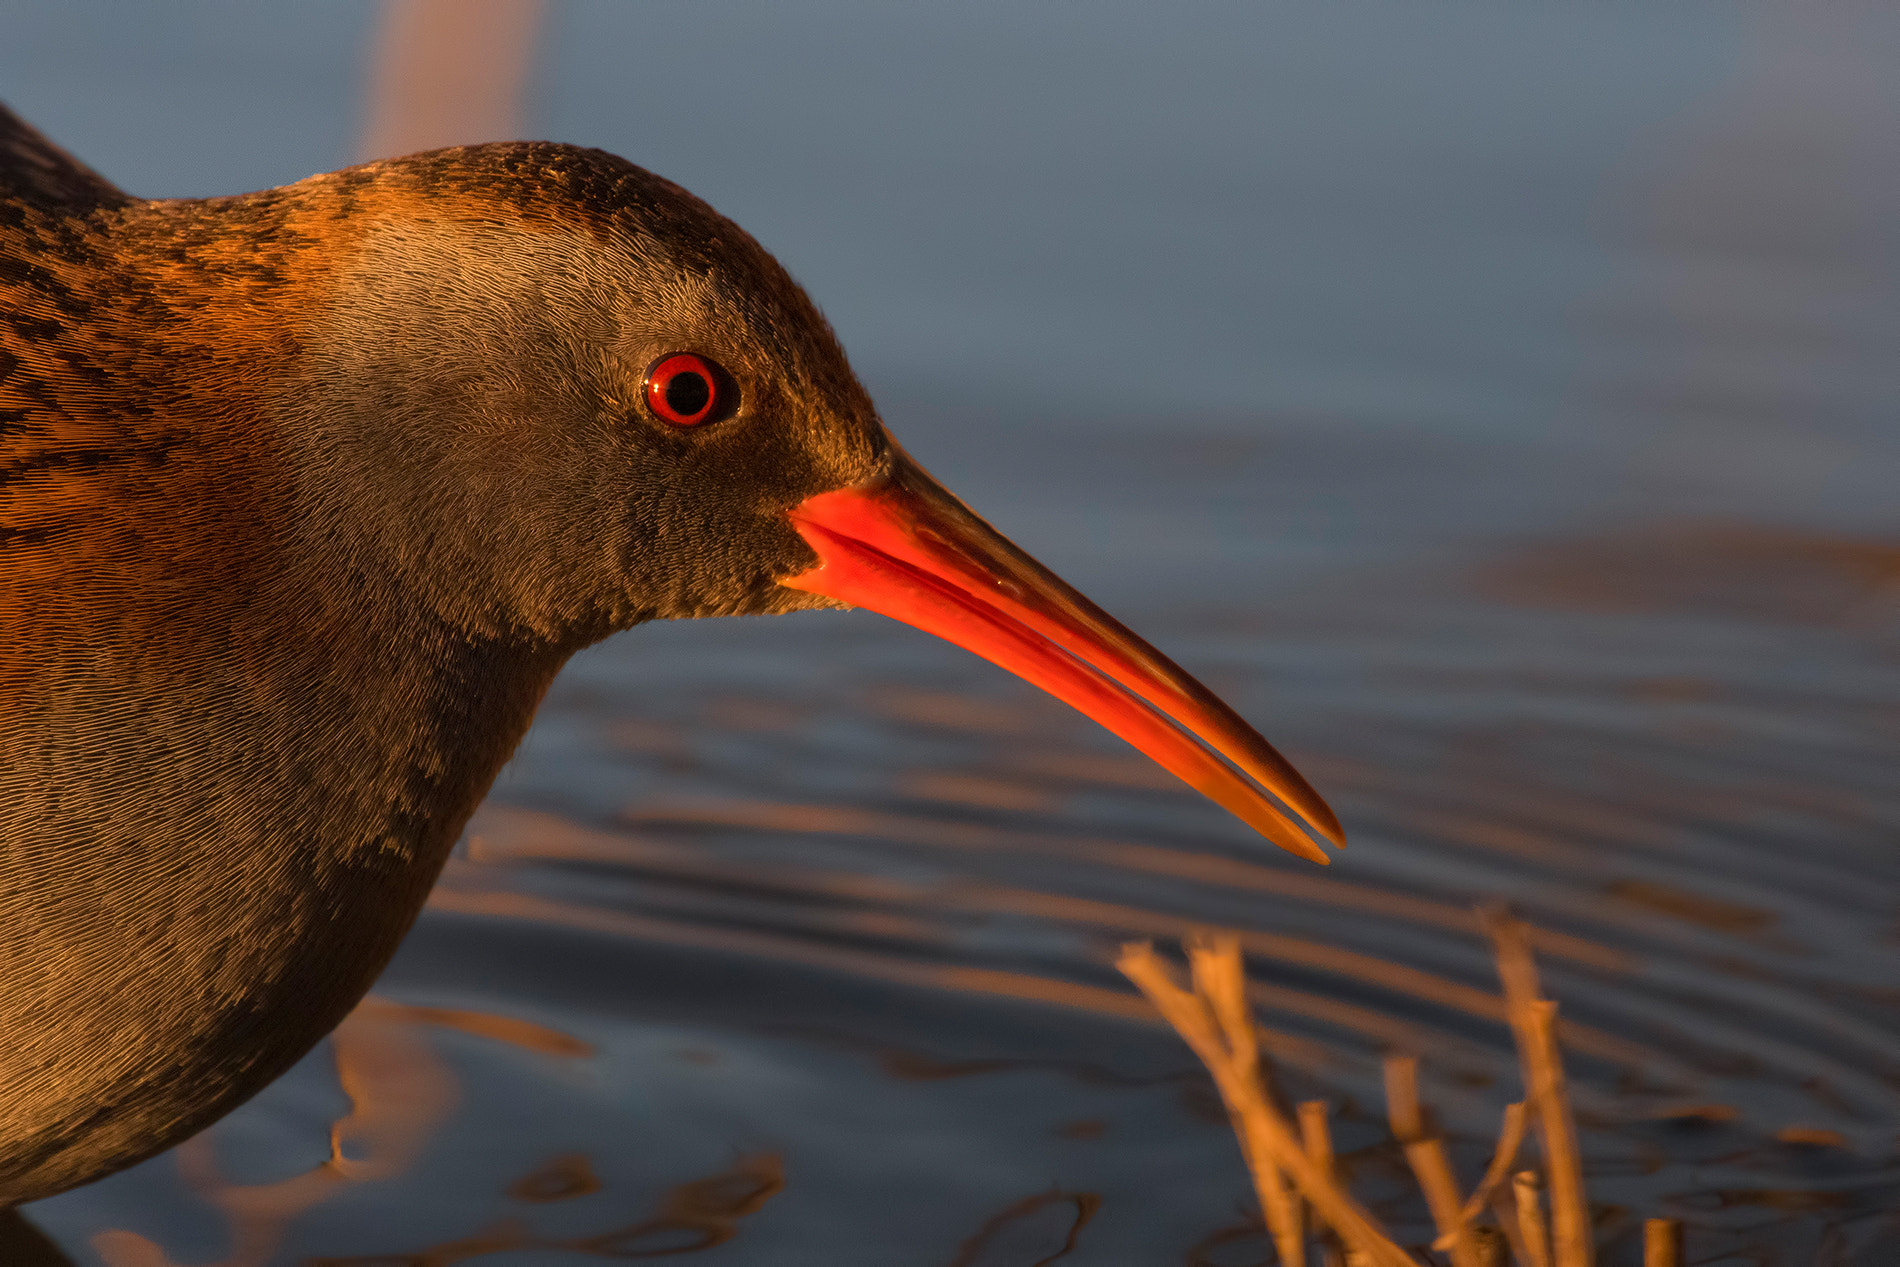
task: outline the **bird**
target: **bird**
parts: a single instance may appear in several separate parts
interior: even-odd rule
[[[961,644],[1094,717],[1281,847],[1320,862],[1344,834],[1324,800],[1245,720],[945,491],[889,434],[818,307],[754,238],[682,188],[608,152],[549,142],[485,143],[377,161],[242,196],[148,200],[127,195],[0,105],[0,1212],[90,1182],[154,1155],[213,1123],[290,1068],[358,1003],[405,936],[468,819],[526,731],[555,674],[581,648],[646,621],[866,607]]]

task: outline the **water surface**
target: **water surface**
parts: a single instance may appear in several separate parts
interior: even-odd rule
[[[1292,757],[1338,808],[1353,844],[1327,871],[1278,855],[1090,725],[960,651],[865,613],[652,626],[612,639],[571,664],[371,1003],[291,1074],[192,1145],[30,1211],[79,1261],[526,1265],[690,1252],[727,1264],[1247,1264],[1266,1260],[1235,1149],[1206,1079],[1112,970],[1116,945],[1214,924],[1239,930],[1287,1091],[1330,1101],[1362,1191],[1419,1238],[1380,1119],[1379,1056],[1414,1052],[1470,1182],[1503,1104],[1520,1094],[1473,905],[1506,900],[1538,926],[1547,990],[1561,1001],[1594,1198],[1623,1261],[1644,1215],[1686,1219],[1695,1262],[1890,1262],[1899,1251],[1900,828],[1900,536],[1894,518],[1900,102],[1893,21],[1840,7],[1597,6],[1572,13],[1385,6],[936,8],[572,4],[552,9],[530,119],[536,133],[611,147],[703,193],[778,250],[826,307],[904,443],[979,510],[1226,696]],[[272,184],[349,160],[368,7],[253,9],[16,5],[0,65],[13,104],[134,192],[184,196]]]

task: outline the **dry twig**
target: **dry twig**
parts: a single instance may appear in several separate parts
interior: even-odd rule
[[[1416,1262],[1385,1235],[1367,1213],[1337,1183],[1322,1175],[1308,1158],[1290,1124],[1266,1096],[1257,1078],[1246,1078],[1236,1064],[1231,1035],[1223,1034],[1215,1007],[1199,995],[1183,990],[1147,942],[1124,945],[1117,967],[1136,984],[1207,1066],[1230,1113],[1266,1210],[1267,1196],[1258,1175],[1270,1164],[1291,1177],[1305,1199],[1345,1243],[1349,1251],[1380,1267],[1417,1267]],[[1211,965],[1197,973],[1197,985],[1223,979],[1239,983],[1238,944],[1226,939],[1217,945],[1197,947],[1197,954],[1233,959],[1231,966]],[[1254,1023],[1242,1005],[1238,1010],[1250,1034]],[[1237,1010],[1223,1004],[1220,1010],[1234,1016]]]
[[[1528,1120],[1526,1103],[1520,1101],[1506,1106],[1494,1155],[1481,1181],[1467,1202],[1462,1215],[1463,1221],[1468,1224],[1474,1223],[1510,1174],[1520,1151]],[[1434,1244],[1435,1249],[1450,1249],[1449,1244]]]
[[[1527,1170],[1516,1173],[1513,1180],[1516,1220],[1526,1258],[1526,1267],[1553,1267],[1549,1233],[1543,1210],[1539,1177],[1535,1171]]]
[[[1418,1060],[1408,1056],[1389,1056],[1385,1065],[1388,1119],[1430,1209],[1439,1234],[1432,1248],[1450,1252],[1454,1267],[1503,1267],[1506,1244],[1519,1267],[1591,1267],[1594,1251],[1579,1148],[1557,1041],[1557,1005],[1541,996],[1527,925],[1498,910],[1480,913],[1493,946],[1526,1087],[1526,1099],[1505,1109],[1494,1154],[1475,1190],[1462,1202],[1444,1142],[1432,1128],[1418,1092]],[[1299,1104],[1297,1131],[1272,1091],[1247,997],[1237,937],[1205,934],[1188,942],[1192,989],[1185,988],[1146,942],[1125,944],[1117,964],[1205,1063],[1222,1096],[1255,1183],[1264,1218],[1281,1264],[1305,1264],[1308,1229],[1301,1201],[1313,1211],[1327,1267],[1419,1267],[1349,1194],[1338,1177],[1326,1106],[1318,1100]],[[1681,1225],[1653,1218],[1645,1226],[1645,1267],[1681,1267]],[[1531,1123],[1535,1122],[1547,1175],[1515,1168]],[[1496,1215],[1498,1227],[1479,1224],[1488,1207]]]
[[[1580,1151],[1555,1034],[1556,1004],[1542,998],[1529,940],[1528,926],[1502,910],[1481,911],[1482,922],[1492,941],[1526,1083],[1526,1095],[1536,1117],[1550,1190],[1553,1267],[1591,1267],[1593,1256],[1589,1210],[1583,1186]]]
[[[1442,1140],[1427,1130],[1426,1115],[1418,1096],[1416,1057],[1387,1056],[1384,1066],[1388,1119],[1395,1138],[1399,1141],[1432,1215],[1441,1242],[1451,1251],[1454,1267],[1478,1267],[1474,1244],[1464,1217],[1464,1204]]]
[[[1298,1106],[1298,1119],[1301,1138],[1305,1152],[1315,1168],[1327,1182],[1337,1184],[1336,1162],[1328,1120],[1328,1107],[1325,1101],[1302,1101]],[[1322,1224],[1322,1267],[1346,1267],[1344,1251],[1338,1237]]]
[[[1263,1100],[1272,1103],[1272,1093],[1260,1056],[1254,1020],[1245,999],[1244,969],[1237,939],[1229,935],[1207,933],[1190,940],[1187,947],[1194,990],[1212,1013],[1225,1040],[1236,1079],[1259,1088]],[[1253,1172],[1266,1223],[1282,1264],[1302,1263],[1305,1240],[1300,1196],[1288,1189],[1284,1175],[1270,1155],[1260,1158]]]
[[[1682,1225],[1676,1220],[1664,1218],[1652,1218],[1645,1221],[1644,1234],[1644,1267],[1679,1267],[1683,1260],[1683,1246]]]

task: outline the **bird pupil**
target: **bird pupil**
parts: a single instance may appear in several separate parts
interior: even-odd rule
[[[701,412],[711,399],[711,386],[707,379],[699,373],[690,371],[676,374],[667,383],[664,394],[668,407],[683,417],[690,417]]]

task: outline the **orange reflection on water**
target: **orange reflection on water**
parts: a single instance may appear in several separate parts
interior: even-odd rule
[[[504,919],[524,919],[615,936],[775,959],[912,985],[1036,1001],[1158,1025],[1161,1019],[1144,1000],[1127,991],[1008,971],[920,963],[888,955],[825,945],[756,930],[718,928],[561,902],[532,895],[440,887],[429,897],[430,908]],[[1262,1030],[1262,1049],[1289,1063],[1314,1071],[1335,1069],[1351,1058],[1337,1049],[1298,1037]]]
[[[1006,761],[1008,768],[1021,774],[1068,782],[1173,792],[1181,786],[1174,776],[1144,757],[1123,757],[1092,753],[1060,751],[1039,747],[1034,749],[1009,754]]]
[[[1144,936],[1182,936],[1197,928],[1200,922],[1181,915],[1044,892],[983,884],[962,884],[924,889],[877,878],[802,870],[772,877],[775,883],[814,893],[881,902],[925,903],[945,909],[1034,916],[1045,921]],[[698,849],[583,828],[556,816],[515,809],[493,808],[484,811],[482,859],[571,858],[620,861],[716,881],[730,869]],[[1238,934],[1250,954],[1345,976],[1491,1020],[1503,1021],[1505,1005],[1496,994],[1391,960],[1285,934],[1249,930]],[[1663,1052],[1571,1022],[1564,1022],[1563,1039],[1573,1049],[1633,1067],[1675,1068]],[[866,913],[849,922],[863,930],[933,940],[929,929],[891,913]],[[1441,1045],[1413,1027],[1400,1036],[1389,1027],[1361,1024],[1352,1026],[1390,1043],[1404,1036],[1412,1050],[1427,1051]],[[1326,1001],[1306,1006],[1308,996],[1286,994],[1282,1005],[1309,1016]],[[831,825],[862,825],[858,812],[849,811],[828,820]],[[1098,1011],[1118,1005],[1090,996],[1081,1006]],[[749,869],[742,878],[755,885],[763,877]],[[834,927],[842,921],[836,912],[827,912],[826,922]],[[800,812],[792,820],[802,824],[813,821]],[[962,831],[972,824],[944,824]]]
[[[490,891],[477,894],[458,886],[475,875],[458,873],[431,900],[438,907],[588,926],[598,931],[798,961],[914,984],[1031,999],[1103,1014],[1153,1020],[1145,1003],[1123,991],[1023,973],[919,964],[914,959],[752,930],[695,926],[647,914],[611,912]],[[1198,925],[1186,916],[1030,890],[982,884],[918,887],[875,878],[800,869],[771,874],[771,883],[801,892],[963,911],[1033,916],[1043,921],[1145,936],[1180,936]],[[715,882],[731,868],[698,850],[640,836],[584,828],[555,816],[515,809],[484,810],[482,859],[555,858],[610,859]],[[1493,1021],[1503,1020],[1503,1002],[1494,994],[1409,965],[1293,936],[1250,930],[1240,935],[1249,954],[1341,975]],[[785,829],[905,833],[909,839],[995,847],[1021,836],[982,825],[882,814],[845,807],[747,804],[691,807],[680,814],[692,821],[743,821]],[[1306,992],[1263,984],[1276,1008],[1416,1052],[1455,1056],[1481,1076],[1495,1076],[1496,1054],[1436,1029]],[[1567,1021],[1562,1036],[1572,1049],[1680,1082],[1693,1076],[1666,1052]],[[935,950],[944,938],[933,926],[897,913],[825,910],[822,925],[903,938]],[[1266,884],[1312,880],[1254,864],[1154,849],[1149,861],[1237,870]],[[1338,1063],[1339,1052],[1278,1034],[1281,1059],[1316,1071]],[[1628,959],[1593,944],[1561,935],[1553,939],[1593,966],[1626,966]],[[1438,902],[1431,922],[1455,918],[1460,931],[1471,930],[1470,914]],[[1074,838],[1031,836],[1027,847],[1077,848]],[[1321,879],[1329,891],[1386,896],[1329,878]],[[766,878],[749,867],[742,879],[756,885]],[[669,821],[663,811],[645,816],[646,821]],[[1086,841],[1079,847],[1099,850],[1106,842]]]
[[[486,1254],[531,1250],[613,1259],[647,1258],[697,1252],[719,1246],[737,1235],[742,1219],[758,1211],[785,1186],[782,1161],[776,1154],[759,1154],[740,1158],[729,1170],[671,1188],[652,1216],[603,1233],[566,1239],[538,1238],[523,1219],[505,1219],[472,1234],[412,1253],[308,1259],[304,1267],[448,1267]],[[551,1194],[544,1187],[535,1195],[523,1197],[520,1190],[563,1168],[571,1180],[577,1168],[590,1181],[593,1173],[584,1156],[561,1158],[510,1187],[511,1197],[544,1202],[588,1195],[597,1189],[580,1183]]]
[[[554,1159],[539,1169],[519,1179],[509,1186],[507,1193],[512,1199],[534,1203],[546,1203],[577,1198],[600,1190],[601,1184],[585,1154],[566,1154]]]
[[[1491,1020],[1505,1020],[1505,1005],[1501,996],[1409,965],[1295,936],[1256,930],[1241,930],[1234,933],[1247,954],[1318,969]],[[1199,931],[1204,922],[1178,915],[1060,895],[990,886],[965,886],[956,890],[962,906],[1030,915],[1060,923],[1083,923],[1144,937],[1184,937]],[[1393,1021],[1377,1022],[1366,1009],[1338,1010],[1344,1006],[1303,992],[1262,985],[1259,989],[1276,991],[1273,1002],[1261,998],[1263,1005],[1344,1024],[1417,1053],[1443,1045],[1421,1028]],[[1567,1048],[1628,1066],[1671,1070],[1685,1079],[1689,1073],[1664,1052],[1576,1022],[1562,1021],[1558,1030]]]
[[[269,1261],[292,1221],[350,1184],[389,1178],[409,1168],[455,1104],[459,1091],[452,1071],[431,1050],[420,1032],[392,1005],[372,999],[349,1015],[330,1038],[339,1083],[351,1102],[350,1111],[331,1126],[329,1158],[302,1174],[267,1185],[229,1184],[219,1172],[213,1133],[200,1133],[174,1150],[186,1184],[223,1213],[230,1229],[231,1254],[208,1267],[260,1267]],[[129,1230],[111,1229],[93,1236],[92,1246],[109,1267],[180,1267],[157,1244]]]
[[[897,786],[901,794],[919,799],[998,810],[1028,812],[1046,812],[1056,805],[1058,799],[1049,789],[1025,782],[986,775],[947,771],[915,771],[900,776]]]
[[[1888,610],[1900,588],[1900,544],[1751,523],[1689,522],[1656,525],[1618,535],[1552,543],[1495,564],[1479,575],[1479,588],[1487,595],[1523,605],[1599,611],[1695,614],[1811,624],[1853,624]]]
[[[462,1009],[407,1005],[369,995],[329,1037],[339,1084],[351,1102],[350,1112],[331,1125],[328,1158],[302,1174],[270,1184],[240,1185],[227,1182],[218,1168],[213,1132],[200,1133],[174,1152],[187,1186],[222,1212],[230,1229],[231,1254],[206,1267],[259,1267],[268,1262],[294,1220],[348,1185],[389,1179],[408,1171],[458,1101],[458,1085],[452,1070],[430,1048],[421,1025],[448,1028],[558,1057],[590,1057],[591,1046],[558,1031],[512,1018]],[[181,1267],[151,1240],[123,1228],[99,1232],[91,1243],[109,1267]]]
[[[1103,1204],[1096,1193],[1067,1193],[1058,1188],[1016,1201],[987,1220],[975,1234],[965,1241],[949,1267],[1042,1267],[1066,1256],[1076,1248],[1078,1237]]]
[[[1102,866],[1199,882],[1225,888],[1259,892],[1470,934],[1472,913],[1466,907],[1281,867],[1118,840],[1003,829],[977,823],[945,821],[834,805],[750,801],[654,802],[622,815],[631,826],[728,826],[762,830],[859,836],[933,848],[1033,852]],[[1634,971],[1640,961],[1626,952],[1562,931],[1540,928],[1533,932],[1537,953],[1615,973]]]
[[[542,1054],[570,1058],[588,1058],[595,1053],[590,1044],[557,1030],[515,1018],[463,1009],[408,1005],[369,995],[358,1007],[357,1012],[386,1019],[447,1028],[506,1043]]]
[[[1023,698],[1006,701],[978,698],[957,693],[893,686],[870,691],[867,702],[875,712],[894,720],[936,728],[986,734],[1013,734],[1039,729],[1047,723],[1054,710],[1041,707],[1040,702]]]
[[[1741,934],[1764,931],[1776,923],[1778,915],[1773,911],[1728,902],[1687,891],[1679,887],[1646,880],[1624,879],[1613,882],[1606,891],[1613,897],[1714,931]]]

